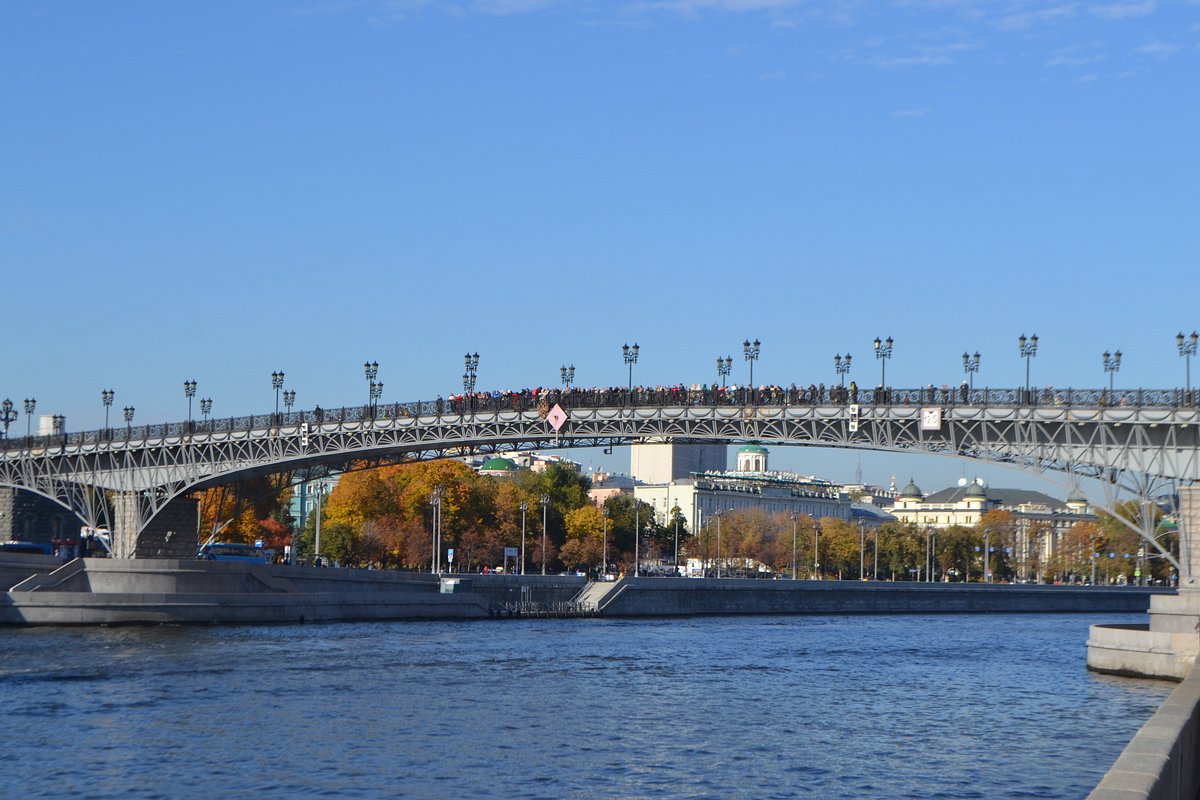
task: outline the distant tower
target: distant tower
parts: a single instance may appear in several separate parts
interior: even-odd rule
[[[768,450],[760,445],[756,444],[749,444],[740,448],[737,452],[737,472],[766,472],[768,468]]]
[[[859,485],[863,485],[862,473],[861,464],[861,454],[859,454],[858,457],[855,475],[855,483]]]
[[[1069,495],[1066,501],[1066,505],[1070,513],[1079,514],[1084,514],[1088,513],[1089,500],[1076,486]]]
[[[638,481],[649,484],[663,484],[687,478],[693,473],[710,471],[723,472],[727,469],[727,447],[722,444],[678,444],[644,440],[630,447],[630,474]]]

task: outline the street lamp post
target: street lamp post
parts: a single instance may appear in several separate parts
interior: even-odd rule
[[[677,503],[671,511],[674,517],[675,527],[674,558],[674,565],[677,575],[679,563],[678,559],[679,553],[679,527],[681,511]]]
[[[1179,355],[1185,358],[1186,380],[1186,390],[1190,395],[1190,357],[1197,355],[1197,348],[1200,337],[1195,330],[1186,341],[1183,332],[1178,333],[1176,338]]]
[[[840,384],[844,389],[845,383],[845,376],[850,370],[852,357],[848,352],[844,358],[839,354],[835,355],[834,359],[836,371],[840,379]]]
[[[873,343],[876,358],[880,360],[881,366],[881,377],[880,388],[886,388],[886,361],[891,358],[893,349],[893,340],[890,336],[885,340],[881,341],[877,336]]]
[[[36,408],[36,399],[24,399],[24,410],[26,414],[27,424],[27,440],[31,435],[31,420]]]
[[[212,409],[212,398],[205,398],[200,400],[200,408],[205,426],[207,427],[208,417]]]
[[[109,414],[114,398],[114,391],[110,389],[106,389],[101,391],[102,400],[105,410],[105,431],[107,436],[109,430]]]
[[[275,414],[276,424],[278,424],[279,414],[279,408],[280,392],[284,383],[284,371],[278,371],[272,373],[271,377],[272,381],[272,386],[275,392]]]
[[[872,580],[878,580],[878,569],[879,541],[880,531],[882,530],[882,526],[877,526],[875,529],[873,552],[873,573]]]
[[[983,582],[987,583],[991,583],[990,549],[990,528],[985,526],[984,530],[985,534],[984,553],[983,578]]]
[[[930,582],[934,582],[936,578],[937,562],[936,551],[937,537],[937,533],[936,529],[930,528],[930,568],[929,572]]]
[[[315,500],[316,512],[315,516],[313,566],[319,566],[320,562],[319,558],[321,554],[320,541],[321,528],[323,504],[323,500],[328,491],[328,484],[323,480],[319,480],[315,488],[316,502]]]
[[[793,543],[792,566],[792,579],[797,580],[797,528],[799,515],[798,512],[792,511],[788,515],[793,524]]]
[[[1022,334],[1018,339],[1020,355],[1026,359],[1026,375],[1025,388],[1027,399],[1030,391],[1030,365],[1032,357],[1036,356],[1038,344],[1038,336],[1035,334],[1028,339]]]
[[[602,508],[603,525],[602,546],[602,557],[601,576],[607,575],[607,528],[610,515],[609,509],[606,506]]]
[[[1114,388],[1115,373],[1119,370],[1121,362],[1122,354],[1118,349],[1115,353],[1110,353],[1106,350],[1103,354],[1103,364],[1105,372],[1109,375],[1110,381],[1110,396],[1113,394]]]
[[[185,395],[188,401],[188,428],[191,429],[192,425],[192,401],[196,394],[197,384],[195,380],[185,380],[183,384]]]
[[[550,501],[550,494],[542,494],[540,498],[540,502],[543,512],[542,540],[541,555],[541,572],[543,576],[546,574],[547,520],[547,512]]]
[[[973,375],[980,370],[980,354],[976,351],[972,357],[965,351],[962,356],[964,373],[968,375],[969,381],[969,389],[973,391]]]
[[[444,493],[444,487],[439,484],[434,486],[430,501],[433,512],[433,551],[431,563],[431,574],[440,574],[441,530],[441,510]]]
[[[374,406],[378,396],[376,392],[376,381],[379,367],[378,362],[373,362],[369,361],[364,363],[364,374],[365,378],[368,383],[368,409],[370,414],[374,416]]]
[[[575,375],[575,368],[573,364],[569,367],[565,366],[560,366],[560,380],[565,389],[569,391],[574,381]]]
[[[283,400],[286,411],[290,415],[296,396],[296,390],[285,390],[283,393]]]
[[[523,576],[525,573],[525,551],[526,529],[526,516],[529,506],[527,502],[520,502],[519,509],[521,513],[521,545],[520,552],[521,564],[519,570],[519,574]]]
[[[631,346],[626,343],[622,346],[624,362],[628,366],[629,372],[628,389],[632,391],[632,366],[637,362],[640,348],[636,342]]]
[[[819,536],[820,524],[815,522],[814,525],[814,553],[813,576],[814,581],[818,579],[819,567]]]
[[[727,356],[724,358],[718,356],[716,360],[718,374],[721,380],[721,386],[723,390],[726,386],[726,378],[730,375],[732,367],[732,356]]]
[[[371,403],[371,411],[373,417],[377,413],[379,401],[382,395],[383,388],[384,384],[381,382],[376,382],[370,387]]]
[[[135,408],[131,406],[126,406],[123,410],[124,420],[127,426],[127,439],[131,437],[131,424],[134,418]]]
[[[859,521],[860,535],[860,581],[865,580],[865,533],[864,522],[861,518]]]
[[[753,374],[754,362],[758,360],[760,355],[760,342],[757,338],[751,343],[748,339],[743,341],[743,349],[744,357],[749,365],[749,386],[751,402],[754,402],[754,392],[755,388]]]
[[[465,369],[463,376],[463,382],[464,392],[462,408],[465,413],[468,397],[473,393],[476,385],[479,359],[478,353],[468,353],[464,355]]]
[[[11,399],[5,399],[0,405],[0,421],[3,425],[3,438],[8,439],[8,430],[11,423],[16,420],[18,416],[18,412],[14,410],[14,405]]]
[[[635,525],[634,529],[635,547],[635,572],[634,577],[640,577],[640,539],[641,535],[640,522],[640,506],[635,497],[634,501],[635,509]]]

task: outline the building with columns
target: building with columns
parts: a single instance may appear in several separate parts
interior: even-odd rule
[[[737,449],[736,470],[710,470],[663,482],[636,483],[633,490],[635,498],[650,504],[659,523],[666,524],[673,516],[672,510],[677,507],[688,529],[693,531],[704,525],[714,512],[760,510],[766,513],[802,513],[817,519],[832,517],[849,520],[852,514],[851,501],[841,487],[824,480],[788,472],[770,471],[768,462],[769,451],[758,444],[749,444]]]
[[[1087,498],[1077,491],[1073,491],[1064,502],[1038,491],[987,487],[980,479],[972,481],[960,481],[959,485],[925,495],[912,479],[899,493],[889,512],[901,522],[910,522],[923,527],[946,528],[953,526],[973,527],[978,524],[987,511],[996,509],[1011,512],[1020,526],[1027,527],[1036,522],[1047,523],[1057,533],[1064,532],[1079,521],[1095,521],[1096,515],[1091,512]]]

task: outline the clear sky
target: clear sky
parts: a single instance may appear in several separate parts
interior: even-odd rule
[[[1025,379],[1016,336],[1039,333],[1035,384],[1102,386],[1101,352],[1122,349],[1118,386],[1182,386],[1185,372],[1173,335],[1200,327],[1200,5],[1194,0],[1120,2],[737,0],[571,2],[564,0],[203,2],[8,2],[0,10],[0,260],[5,303],[0,397],[37,397],[39,413],[64,413],[72,430],[102,425],[101,388],[115,389],[115,406],[135,405],[138,423],[184,418],[183,380],[195,379],[219,416],[271,409],[270,372],[282,369],[302,408],[364,401],[363,360],[379,361],[385,401],[429,398],[461,389],[462,353],[480,352],[479,387],[557,385],[559,365],[575,364],[579,385],[625,383],[621,343],[641,343],[635,382],[711,382],[718,354],[735,356],[734,381],[746,380],[741,340],[763,341],[755,382],[835,382],[832,355],[851,351],[859,384],[878,382],[871,339],[894,336],[889,385],[958,384],[964,349],[983,354],[976,385],[1015,386]],[[880,482],[903,470],[935,490],[963,471],[956,461],[862,455],[865,478]],[[856,457],[779,450],[775,463],[848,481]]]

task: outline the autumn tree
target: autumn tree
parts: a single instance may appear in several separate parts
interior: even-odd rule
[[[568,512],[565,519],[566,539],[560,551],[560,558],[566,567],[586,570],[601,563],[602,558],[603,528],[604,521],[601,510],[590,503]]]

